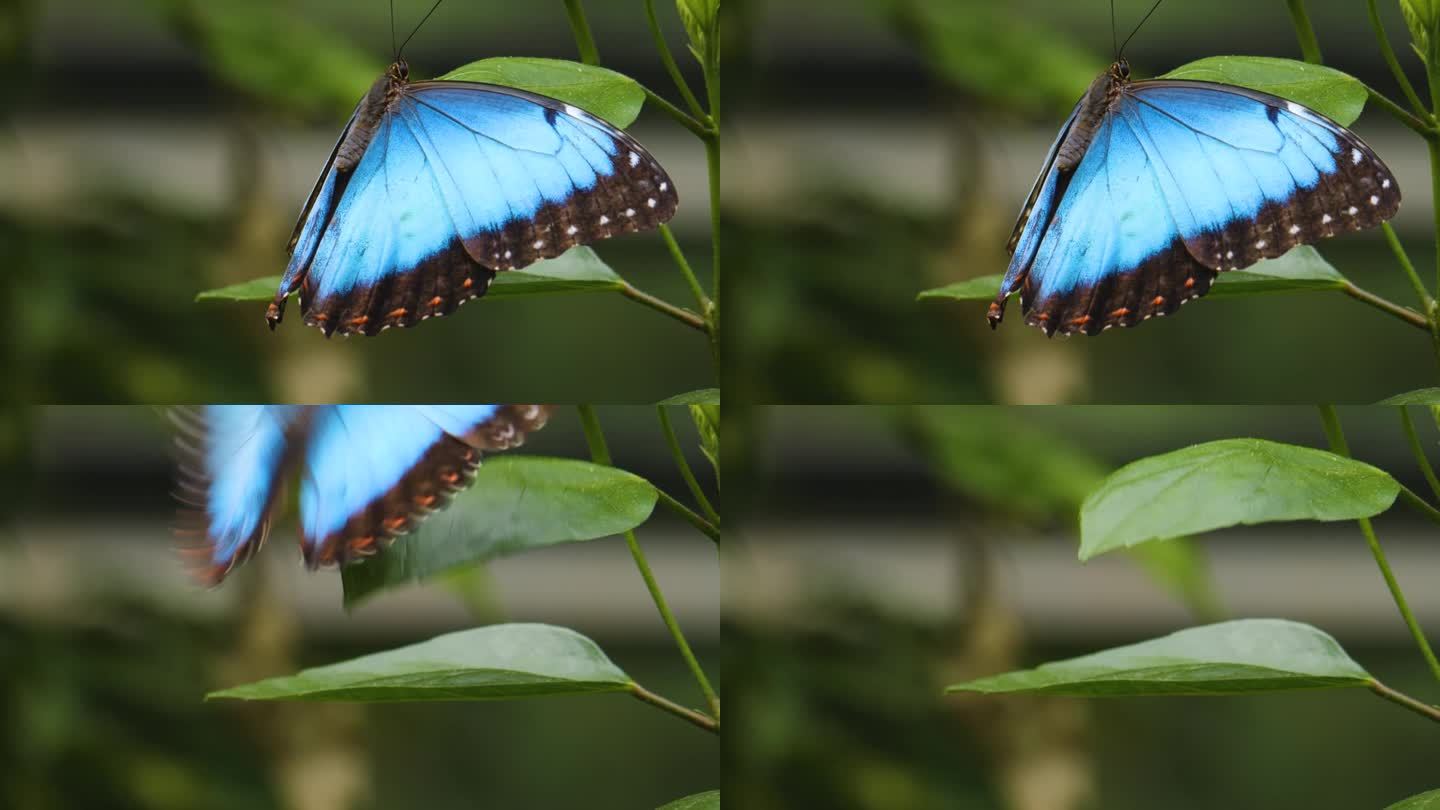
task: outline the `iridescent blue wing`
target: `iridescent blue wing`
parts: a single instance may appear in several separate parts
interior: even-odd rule
[[[1276,97],[1226,85],[1184,81],[1146,81],[1128,85],[1116,108],[1104,118],[1079,166],[1068,176],[1053,170],[1045,182],[1059,200],[1049,218],[1030,217],[1002,285],[1002,296],[1020,289],[1027,323],[1053,332],[1094,334],[1115,325],[1126,326],[1173,312],[1184,303],[1207,292],[1216,274],[1280,255],[1295,246],[1346,231],[1376,226],[1397,211],[1401,195],[1392,173],[1357,136],[1314,111]]]
[[[292,466],[296,456],[294,438],[303,417],[299,406],[217,405],[194,411],[176,409],[172,415],[181,432],[177,441],[182,451],[177,497],[185,504],[180,532],[200,540],[185,549],[199,578],[208,584],[218,584],[234,566],[247,560],[263,543],[269,531],[271,513],[287,470]]]
[[[549,411],[537,405],[434,405],[392,406],[341,405],[320,407],[310,421],[300,499],[302,553],[310,567],[342,563],[377,552],[393,538],[409,531],[428,513],[443,507],[454,493],[469,484],[483,451],[504,449],[521,444],[528,433],[543,426]]]
[[[652,156],[627,134],[577,108],[546,97],[497,86],[457,82],[422,82],[408,85],[380,121],[364,155],[351,175],[330,170],[317,187],[307,221],[299,228],[281,291],[299,290],[305,320],[327,332],[370,334],[452,312],[458,305],[484,293],[495,272],[522,267],[577,245],[656,226],[671,217],[679,201],[672,182]]]

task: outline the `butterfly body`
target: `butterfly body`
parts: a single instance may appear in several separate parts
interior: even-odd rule
[[[290,262],[265,316],[273,329],[282,320],[288,296],[298,290],[304,321],[328,334],[373,334],[451,313],[460,305],[484,294],[496,273],[559,255],[573,246],[658,226],[672,217],[679,201],[672,182],[654,158],[627,134],[583,110],[548,97],[496,85],[454,81],[409,82],[407,65],[399,60],[375,82],[356,107],[302,213],[289,244]]]
[[[196,412],[176,411],[185,460],[179,484],[189,533],[205,539],[190,549],[200,579],[213,585],[262,546],[284,483],[293,471],[300,470],[300,530],[302,554],[309,568],[343,563],[376,553],[396,537],[407,532],[470,483],[483,452],[513,448],[546,423],[548,408],[533,405],[321,406],[217,405]]]
[[[1277,97],[1229,85],[1181,80],[1131,81],[1123,59],[1091,84],[1061,131],[1024,206],[1009,243],[1010,266],[987,316],[994,327],[1002,320],[1007,296],[1019,289],[1027,323],[1047,332],[1094,334],[1114,326],[1131,326],[1151,317],[1167,315],[1208,291],[1216,275],[1336,234],[1375,226],[1398,211],[1400,192],[1392,173],[1357,136],[1317,112]]]

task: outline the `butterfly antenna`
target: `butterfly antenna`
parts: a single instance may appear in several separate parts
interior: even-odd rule
[[[397,59],[409,42],[441,4],[444,0],[437,0],[434,4],[407,38],[402,43],[397,54]]]
[[[1112,34],[1112,54],[1115,60],[1118,61],[1119,55],[1117,44],[1117,38],[1115,20],[1115,5],[1114,0],[1110,0],[1110,11]],[[392,40],[393,38],[393,21],[392,23]],[[393,0],[392,1],[392,16],[393,14]]]
[[[1131,33],[1124,41],[1121,45],[1117,56],[1117,60],[1124,50],[1128,43],[1150,17],[1156,11],[1164,0],[1157,0],[1154,4]]]
[[[395,16],[394,18],[394,0],[390,0],[389,3],[392,50],[392,58],[398,60],[398,51],[396,47]],[[1113,14],[1113,0],[1112,1],[1112,16]],[[1113,21],[1112,23],[1112,37],[1113,35]]]

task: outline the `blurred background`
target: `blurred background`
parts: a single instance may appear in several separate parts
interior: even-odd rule
[[[715,383],[705,337],[614,294],[557,295],[473,302],[455,316],[368,340],[327,340],[292,316],[272,335],[263,320],[264,304],[195,304],[196,292],[281,272],[293,224],[352,107],[392,58],[389,0],[0,0],[0,66],[7,77],[0,126],[0,240],[6,262],[0,290],[12,306],[2,353],[8,388],[17,402],[469,401],[482,389],[487,400],[648,402]],[[415,77],[435,76],[479,58],[501,56],[577,57],[562,0],[522,4],[497,0],[444,3],[405,50]],[[631,130],[664,164],[684,196],[673,229],[702,276],[709,245],[704,154],[699,141],[668,119],[648,109]],[[587,9],[604,64],[663,92],[669,88],[639,4],[591,3]],[[691,298],[658,235],[622,237],[597,247],[602,257],[640,289],[683,305]],[[397,35],[408,33],[431,6],[430,0],[395,0]],[[659,16],[686,71],[692,67],[674,8],[662,2]]]
[[[729,106],[725,187],[729,252],[742,257],[732,284],[729,360],[747,371],[727,393],[755,402],[1267,403],[1321,401],[1363,403],[1434,383],[1435,363],[1422,331],[1337,294],[1276,295],[1200,301],[1177,317],[1098,337],[1049,340],[1014,317],[992,334],[981,302],[916,302],[918,291],[1006,269],[1005,241],[1048,147],[1076,99],[1112,58],[1109,0],[727,0],[733,39],[726,57]],[[1125,50],[1139,76],[1154,76],[1204,56],[1239,54],[1301,58],[1285,3],[1279,0],[1168,0]],[[1433,211],[1424,142],[1372,105],[1354,127],[1392,167],[1404,187],[1405,203],[1394,223],[1423,279],[1434,278]],[[1370,31],[1365,2],[1307,0],[1326,62],[1393,96],[1400,96]],[[1324,242],[1322,253],[1354,283],[1407,306],[1415,297],[1377,230]],[[1395,49],[1419,88],[1424,86],[1396,0],[1378,0]],[[1116,28],[1124,38],[1151,5],[1151,0],[1115,0]]]
[[[787,808],[973,810],[1206,810],[1223,807],[1378,809],[1435,786],[1436,727],[1365,692],[1312,692],[1229,698],[1075,699],[941,695],[943,685],[1134,642],[1225,618],[1279,617],[1310,623],[1334,635],[1354,658],[1383,681],[1433,704],[1438,689],[1400,619],[1356,523],[1284,523],[1244,527],[1078,563],[1076,529],[1079,503],[1110,471],[1137,458],[1215,439],[1247,436],[1326,447],[1314,407],[776,407],[737,412],[732,404],[726,428],[730,529],[725,562],[724,654],[735,747],[726,749],[727,799],[746,810]],[[1440,633],[1440,549],[1434,525],[1401,506],[1375,520],[1377,534],[1422,626]],[[1352,453],[1427,494],[1394,408],[1340,408]],[[1415,411],[1422,442],[1433,461],[1440,435],[1428,414]]]
[[[192,584],[174,548],[170,429],[158,408],[47,407],[1,420],[0,587],[0,806],[28,810],[69,808],[349,810],[353,808],[650,808],[721,784],[718,740],[622,694],[487,702],[376,705],[202,702],[210,690],[414,643],[454,630],[509,620],[566,625],[594,639],[615,663],[648,688],[689,706],[702,702],[619,537],[560,546],[498,561],[452,582],[387,591],[346,614],[334,570],[307,575],[300,562],[291,513],[281,520],[263,552],[214,591]],[[637,533],[660,583],[703,664],[718,677],[719,573],[712,543],[662,510]],[[614,406],[597,409],[617,463],[673,492],[684,492],[650,408]],[[563,409],[517,453],[589,458],[573,409]],[[693,429],[678,423],[682,443],[694,450]],[[695,449],[691,465],[703,476],[708,465]]]

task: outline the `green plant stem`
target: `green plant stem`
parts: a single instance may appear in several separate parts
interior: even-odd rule
[[[1399,410],[1400,418],[1414,457],[1433,493],[1440,499],[1440,479],[1436,475],[1425,453],[1417,431],[1406,407],[1402,406]]]
[[[1440,724],[1440,707],[1428,704],[1390,688],[1377,680],[1371,679],[1369,686],[1370,690],[1380,697],[1417,713]]]
[[[660,58],[667,72],[696,119],[707,124],[711,123],[709,117],[689,87],[670,50],[655,13],[653,0],[645,0],[645,9],[650,29]]]
[[[1429,312],[1434,305],[1434,300],[1422,281],[1402,245],[1393,227],[1387,222],[1382,222],[1381,229],[1387,242],[1401,267],[1411,284],[1421,304],[1423,311]]]
[[[711,326],[717,335],[719,332],[719,316],[718,312],[721,296],[721,243],[720,226],[721,222],[720,193],[721,170],[720,163],[720,142],[718,134],[706,139],[705,143],[709,181],[712,257],[712,296],[713,304],[711,316]]]
[[[685,505],[673,496],[657,487],[656,490],[659,502],[678,515],[718,544],[721,536],[719,528],[708,520]]]
[[[1432,194],[1437,195],[1433,198],[1440,201],[1440,140],[1430,139],[1427,144],[1429,154],[1432,184]],[[1437,244],[1440,244],[1440,205],[1435,205],[1434,210],[1434,226],[1436,234]],[[1440,290],[1440,251],[1437,251],[1437,290]]]
[[[659,108],[698,137],[705,138],[712,135],[713,131],[706,123],[698,121],[649,88],[641,85],[648,101]]]
[[[701,332],[709,332],[709,327],[704,318],[689,310],[674,305],[640,290],[627,282],[622,282],[622,286],[619,291],[623,296],[671,317]]]
[[[1321,54],[1316,36],[1305,9],[1303,0],[1286,0],[1305,62],[1318,65],[1322,63]]]
[[[1440,660],[1436,656],[1412,612],[1383,551],[1369,519],[1361,518],[1358,523],[1395,604],[1420,651],[1436,679],[1440,681]],[[1318,405],[1322,422],[1332,452],[1347,458],[1351,456],[1338,416],[1333,405]]]
[[[582,5],[582,0],[565,0],[564,4],[581,59],[584,64],[597,66],[601,63],[598,51]]]
[[[1406,76],[1388,40],[1376,6],[1376,0],[1367,0],[1370,21],[1378,42],[1383,57],[1390,69],[1397,83],[1416,114],[1423,120],[1433,125],[1434,118],[1420,99],[1413,86]]]
[[[1369,85],[1363,85],[1368,95],[1369,99],[1384,109],[1403,124],[1422,136],[1428,138],[1436,137],[1438,133],[1436,129]]]
[[[695,656],[678,622],[673,615],[633,531],[628,529],[624,535],[633,559],[662,620],[671,634],[682,657],[689,668],[709,707],[717,729],[720,721],[720,700]],[[614,466],[598,417],[592,405],[577,405],[580,418],[593,461],[604,466]]]
[[[1440,511],[1419,495],[1407,487],[1401,485],[1399,496],[1419,511],[1428,519],[1435,523],[1440,524]]]
[[[713,733],[720,733],[720,724],[715,718],[680,705],[648,690],[636,683],[631,683],[630,694],[641,701],[655,706],[688,721],[697,726]]]
[[[660,233],[676,264],[681,271],[696,300],[701,312],[709,308],[711,302],[704,290],[668,225],[662,223],[659,227]]]
[[[660,404],[657,408],[658,418],[668,447],[680,473],[695,500],[710,522],[718,526],[721,522],[720,515],[711,504],[689,465],[672,424],[666,406]]]
[[[1431,331],[1431,323],[1424,315],[1406,307],[1394,303],[1375,294],[1360,288],[1348,280],[1340,290],[1349,296],[1394,316],[1422,330]]]

